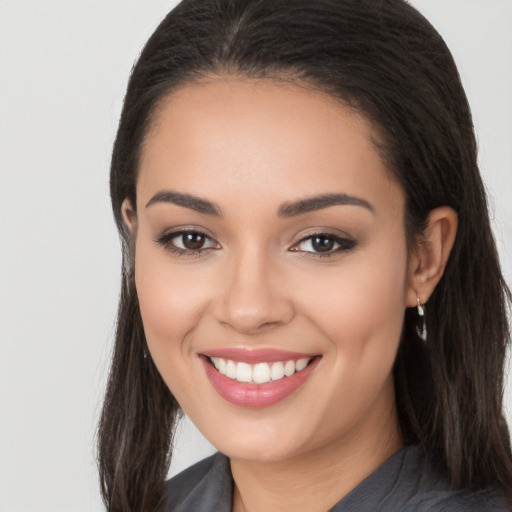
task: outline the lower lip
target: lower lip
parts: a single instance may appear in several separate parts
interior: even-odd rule
[[[262,384],[256,384],[242,383],[229,378],[222,374],[213,367],[207,357],[201,356],[207,376],[215,389],[223,398],[232,404],[237,406],[249,408],[258,408],[267,407],[278,403],[285,399],[305,383],[317,365],[320,358],[316,358],[304,369],[288,377]]]

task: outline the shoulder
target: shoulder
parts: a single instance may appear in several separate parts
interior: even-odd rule
[[[406,451],[401,470],[397,479],[394,490],[395,497],[390,501],[399,502],[403,500],[403,512],[511,512],[511,508],[506,504],[505,500],[493,493],[477,493],[452,488],[441,473],[432,462],[427,459],[419,448],[410,446]]]
[[[165,495],[174,502],[179,502],[186,496],[206,477],[215,463],[216,453],[210,457],[206,458],[187,468],[169,480],[165,484]]]
[[[433,463],[429,461],[420,448],[413,446],[409,446],[400,451],[387,461],[335,506],[330,512],[360,512],[364,511],[381,512],[512,512],[512,510],[503,499],[490,493],[472,493],[451,488],[446,479]]]
[[[182,512],[193,510],[199,512],[211,510],[229,510],[231,505],[232,483],[228,459],[222,453],[217,453],[207,458],[202,460],[186,469],[165,483],[165,512]]]
[[[420,508],[416,508],[415,510],[427,512],[511,512],[512,510],[502,498],[491,494],[469,493],[462,492],[439,498],[434,496],[427,497]]]

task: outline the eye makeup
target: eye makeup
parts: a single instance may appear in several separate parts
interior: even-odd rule
[[[356,245],[356,241],[348,237],[343,237],[327,232],[318,232],[302,238],[289,249],[292,252],[296,252],[309,253],[307,257],[330,257],[337,254],[353,250]]]
[[[182,229],[165,233],[159,236],[155,241],[165,249],[175,254],[182,256],[197,256],[202,255],[213,250],[217,250],[221,248],[220,244],[202,231],[195,229]]]
[[[192,228],[188,229],[181,229],[163,233],[154,240],[165,249],[175,254],[182,256],[199,256],[204,254],[213,250],[218,250],[222,248],[218,242],[201,230]],[[344,237],[325,231],[318,231],[301,238],[290,247],[287,251],[302,253],[308,257],[330,257],[341,253],[350,251],[354,249],[356,245],[356,241],[349,237]]]

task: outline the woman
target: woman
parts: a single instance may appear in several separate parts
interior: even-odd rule
[[[499,267],[476,157],[476,147],[469,108],[452,58],[440,36],[420,14],[402,0],[185,0],[164,19],[144,48],[130,80],[112,158],[111,185],[113,209],[124,246],[124,274],[114,358],[100,427],[99,454],[104,497],[109,510],[323,511],[406,510],[508,510],[512,494],[512,460],[508,430],[502,412],[503,367],[508,337],[506,306],[509,294]],[[182,408],[220,453],[163,485],[172,451],[172,433]]]

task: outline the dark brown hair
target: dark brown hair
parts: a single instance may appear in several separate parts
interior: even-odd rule
[[[423,16],[402,0],[184,0],[165,18],[148,41],[132,73],[124,103],[111,163],[111,195],[114,214],[123,244],[123,278],[113,359],[99,430],[99,465],[104,499],[110,512],[153,511],[161,509],[163,486],[171,456],[173,430],[181,410],[163,382],[150,357],[145,357],[146,344],[135,288],[129,236],[121,217],[121,204],[127,197],[135,208],[138,162],[143,142],[160,100],[178,87],[208,75],[232,74],[290,80],[311,84],[359,110],[377,126],[385,139],[382,147],[388,166],[402,185],[406,195],[406,232],[411,242],[421,235],[431,210],[444,204],[455,209],[459,217],[458,235],[444,275],[428,303],[428,344],[422,343],[416,332],[417,315],[411,309],[405,312],[403,337],[394,368],[399,419],[405,442],[419,444],[455,487],[477,491],[495,489],[512,497],[512,460],[509,434],[503,413],[504,364],[509,335],[506,311],[510,296],[501,272],[490,226],[485,194],[477,164],[477,151],[470,110],[454,61],[442,38]]]

